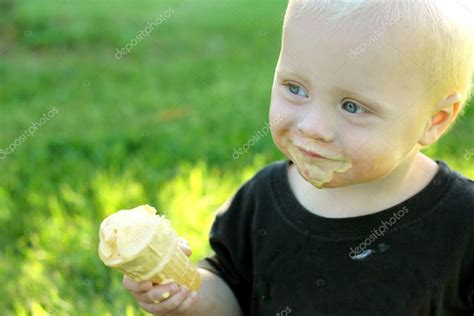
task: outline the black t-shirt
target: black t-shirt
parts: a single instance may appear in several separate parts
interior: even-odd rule
[[[214,273],[221,277],[233,291],[245,315],[311,316],[316,315],[402,315],[474,315],[474,182],[452,170],[442,161],[437,161],[440,168],[431,182],[422,190],[402,203],[374,214],[348,218],[326,218],[311,213],[299,203],[290,188],[287,175],[288,160],[272,163],[261,170],[240,188],[230,201],[219,210],[210,232],[210,243],[215,253],[199,262],[198,266]]]

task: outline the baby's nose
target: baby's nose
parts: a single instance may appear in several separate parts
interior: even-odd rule
[[[334,138],[335,134],[333,120],[330,115],[320,108],[315,108],[317,109],[312,109],[303,114],[300,119],[297,126],[299,132],[308,138],[313,139],[318,139],[326,142],[330,142]]]

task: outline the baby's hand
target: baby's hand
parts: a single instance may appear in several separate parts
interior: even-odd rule
[[[123,280],[123,286],[130,291],[132,295],[143,309],[156,316],[167,315],[182,315],[189,311],[189,308],[197,301],[198,297],[197,292],[194,291],[190,292],[183,286],[178,287],[176,283],[173,282],[161,285],[153,284],[149,281],[145,282],[137,282],[125,276]],[[191,250],[185,241],[180,238],[179,240],[181,249],[187,256],[191,256]]]

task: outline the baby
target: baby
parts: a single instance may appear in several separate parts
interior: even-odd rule
[[[474,18],[471,3],[459,1],[412,0],[404,1],[290,0],[285,17],[281,50],[275,73],[270,110],[270,125],[274,143],[288,159],[269,164],[242,186],[218,212],[210,234],[210,243],[215,253],[198,263],[203,282],[199,293],[190,293],[174,284],[158,285],[124,279],[124,285],[145,310],[156,315],[303,315],[472,315],[474,311],[474,185],[472,181],[454,171],[444,161],[430,159],[419,150],[434,143],[453,125],[469,99],[474,67]],[[191,250],[183,244],[183,248],[189,256]]]

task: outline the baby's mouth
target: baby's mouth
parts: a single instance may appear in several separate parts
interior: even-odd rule
[[[298,146],[296,146],[303,154],[311,158],[318,159],[330,159],[326,157],[324,157],[318,154],[304,149]]]
[[[323,159],[327,160],[338,161],[343,161],[343,159],[339,159],[333,158],[333,155],[329,155],[319,150],[312,150],[308,148],[309,147],[304,145],[300,142],[294,142],[289,139],[287,141],[287,146],[297,147],[296,148],[297,150],[306,157],[312,159],[323,160]]]

